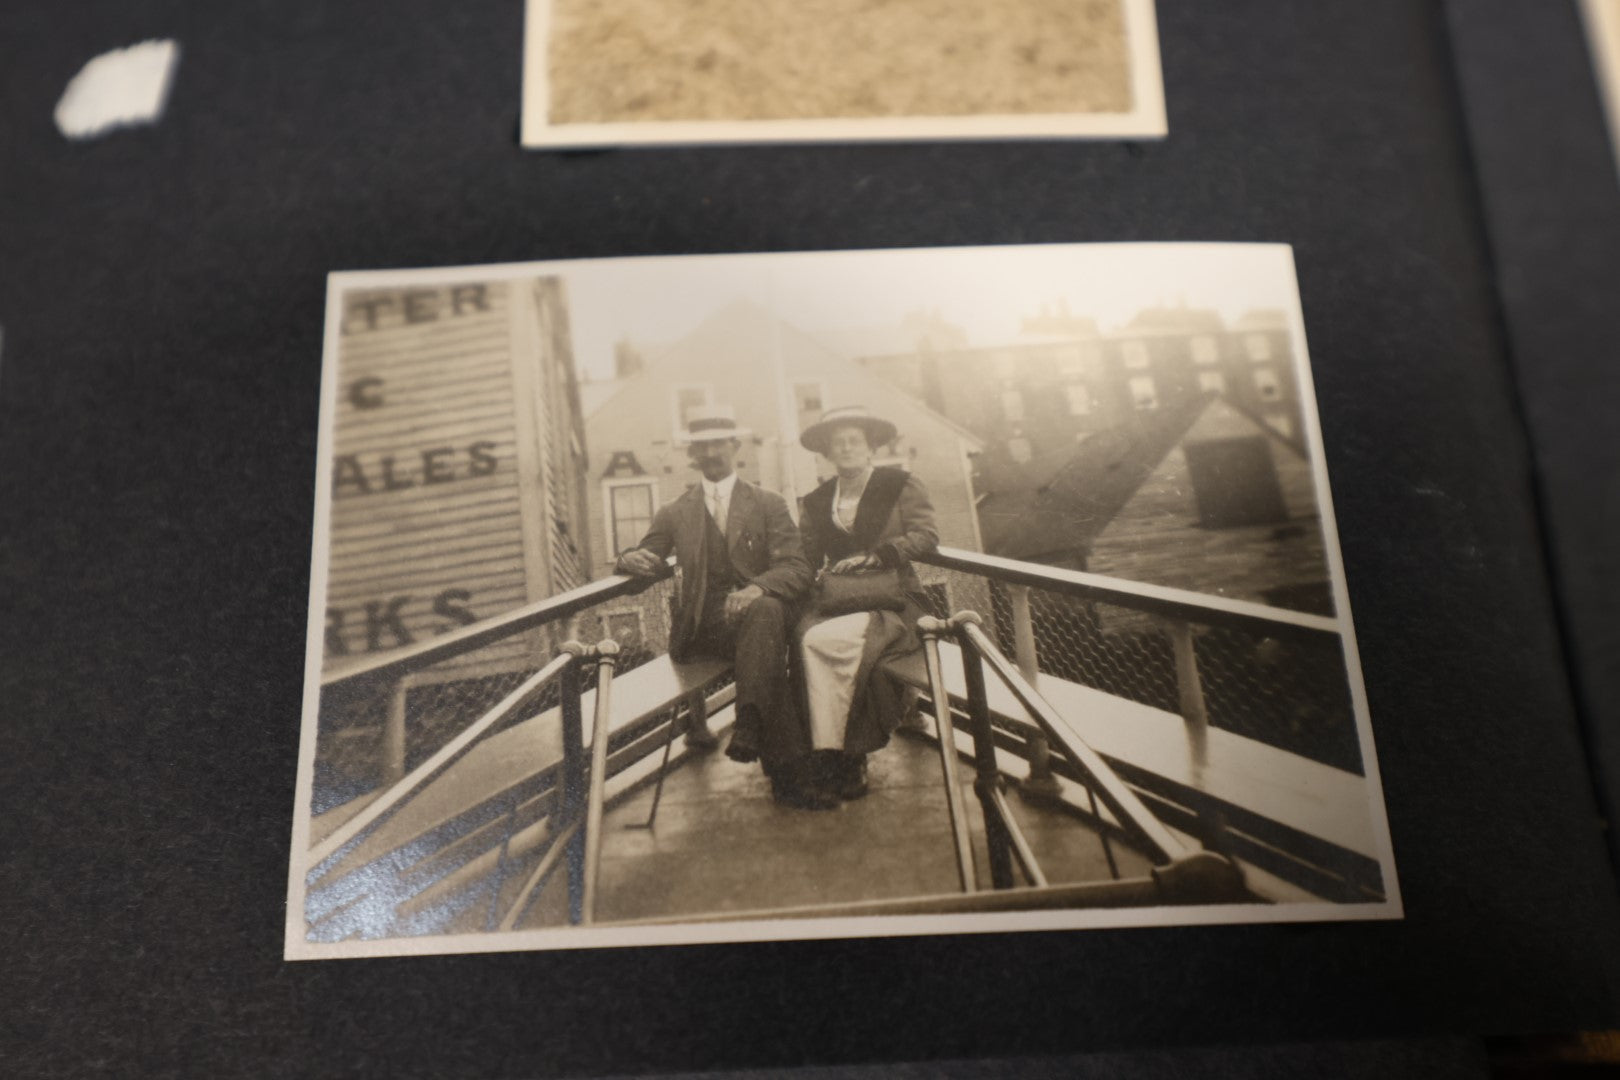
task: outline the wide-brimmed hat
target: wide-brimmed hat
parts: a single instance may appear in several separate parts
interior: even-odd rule
[[[891,442],[898,436],[897,426],[886,420],[871,415],[864,405],[853,405],[830,409],[824,412],[820,421],[801,432],[800,442],[802,446],[825,457],[828,452],[828,441],[831,433],[835,428],[847,426],[859,427],[865,431],[870,445],[875,449]]]
[[[737,425],[733,409],[728,405],[711,404],[691,407],[686,414],[686,427],[682,434],[685,440],[693,442],[742,437],[753,434],[750,430]]]

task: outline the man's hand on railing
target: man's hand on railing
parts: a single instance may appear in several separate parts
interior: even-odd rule
[[[626,551],[619,556],[616,568],[620,573],[639,578],[650,578],[660,576],[666,571],[666,565],[664,560],[652,552],[642,548],[637,548]]]

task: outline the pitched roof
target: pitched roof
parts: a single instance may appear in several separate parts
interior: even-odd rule
[[[1166,409],[1137,415],[1125,423],[1091,435],[1076,447],[1013,467],[1000,466],[981,475],[982,489],[989,492],[979,504],[979,519],[987,553],[1016,558],[1032,558],[1087,549],[1219,394],[1208,392]]]
[[[737,298],[720,307],[685,336],[661,351],[647,356],[644,369],[635,378],[619,381],[620,389],[650,377],[657,379],[666,366],[696,357],[715,357],[717,367],[723,370],[735,363],[753,363],[772,354],[782,357],[786,369],[836,373],[858,383],[899,395],[905,406],[951,432],[974,448],[984,448],[984,439],[881,378],[813,334],[804,331],[751,300]],[[617,394],[613,392],[594,402],[593,414],[601,412]]]

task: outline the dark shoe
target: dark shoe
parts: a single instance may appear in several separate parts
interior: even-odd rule
[[[771,781],[773,799],[779,804],[797,809],[824,811],[837,809],[840,804],[838,797],[802,777],[787,779],[773,777]]]
[[[758,740],[757,730],[754,724],[744,720],[739,720],[734,727],[725,752],[727,757],[740,763],[750,763],[759,759]]]
[[[831,789],[838,798],[847,801],[852,801],[866,796],[870,790],[866,758],[864,754],[839,753]]]

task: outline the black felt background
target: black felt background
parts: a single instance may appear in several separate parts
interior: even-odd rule
[[[1577,12],[1570,4],[1524,5],[1507,0],[1457,0],[1449,11],[1458,69],[1510,341],[1515,376],[1534,447],[1539,497],[1550,542],[1562,620],[1573,659],[1590,758],[1598,768],[1603,807],[1610,822],[1620,814],[1620,543],[1620,442],[1612,430],[1620,409],[1620,181],[1615,148],[1608,139]],[[1620,834],[1610,829],[1611,851],[1620,857]]]
[[[1532,502],[1531,478],[1440,6],[1401,0],[1296,3],[1160,1],[1171,137],[1162,143],[839,146],[541,154],[517,150],[520,5],[299,1],[224,5],[96,2],[0,7],[0,792],[2,1056],[21,1073],[162,1071],[267,1075],[529,1075],[1041,1052],[1451,1031],[1566,1029],[1612,1022],[1606,966],[1618,954],[1614,894],[1584,770]],[[600,255],[1102,240],[1288,241],[1295,245],[1333,489],[1408,918],[1398,923],[1173,929],[283,964],[279,958],[301,685],[324,278],[326,271]],[[66,81],[91,54],[151,36],[177,36],[185,52],[163,124],[75,146],[57,137],[49,116]]]

